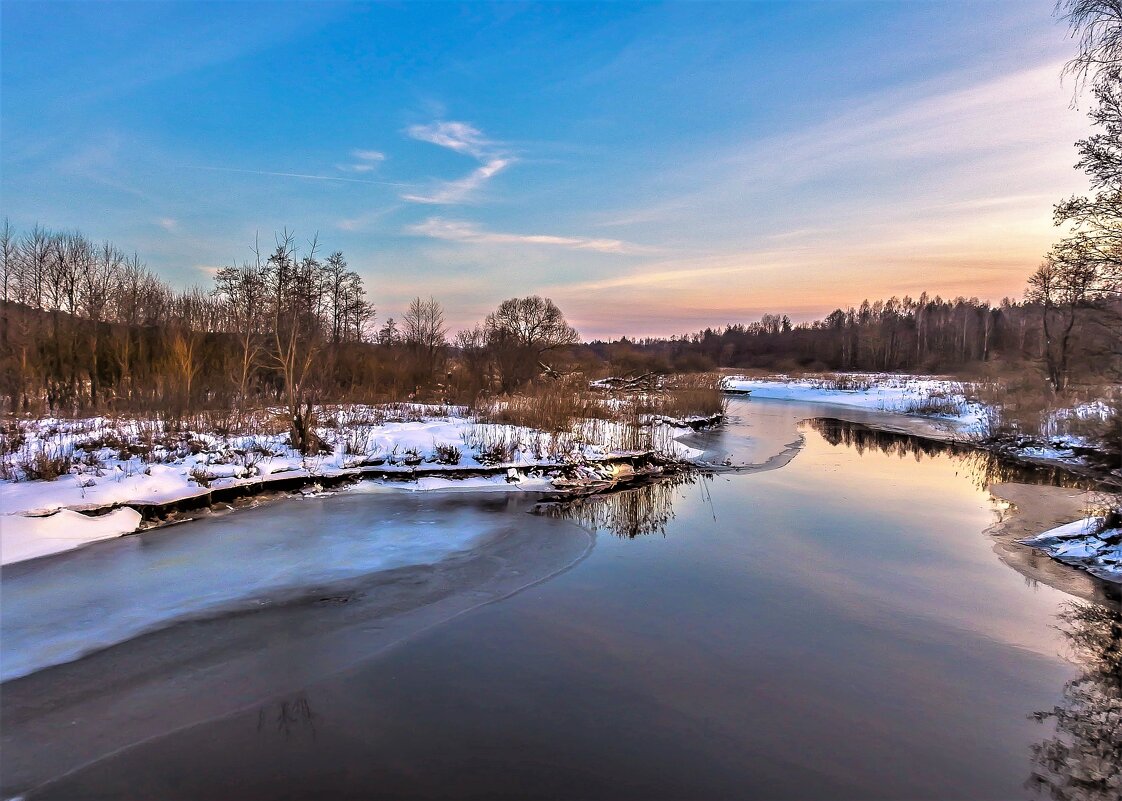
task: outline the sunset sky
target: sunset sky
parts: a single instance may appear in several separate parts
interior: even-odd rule
[[[1075,49],[1050,0],[963,2],[479,5],[12,3],[2,4],[2,209],[15,227],[75,228],[133,251],[175,285],[207,284],[215,267],[249,258],[256,234],[267,244],[285,226],[344,254],[365,279],[380,320],[399,315],[412,295],[435,295],[455,328],[475,322],[506,297],[536,293],[552,297],[585,337],[681,333],[782,311],[804,320],[870,298],[909,294],[1020,296],[1025,280],[1053,239],[1051,204],[1085,188],[1072,144],[1087,131],[1084,108],[1072,108],[1074,86],[1059,73]]]

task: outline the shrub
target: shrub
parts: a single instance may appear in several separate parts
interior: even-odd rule
[[[437,443],[434,447],[434,459],[437,463],[449,465],[454,465],[458,464],[461,458],[461,450],[454,445],[446,443]]]
[[[344,446],[344,452],[348,455],[361,456],[365,456],[369,449],[371,433],[369,428],[363,427],[359,427],[350,430],[343,436]]]
[[[910,400],[904,405],[903,411],[910,414],[933,416],[946,416],[957,417],[965,412],[965,403],[955,398],[942,395],[932,395],[927,397]]]
[[[831,390],[850,391],[866,391],[872,388],[872,381],[869,377],[855,375],[839,374],[822,382],[823,388]]]
[[[59,476],[69,473],[74,463],[73,450],[62,445],[53,447],[44,446],[25,456],[21,459],[18,465],[24,477],[29,480],[56,480]]]
[[[202,487],[209,487],[210,483],[210,477],[204,467],[196,466],[189,472],[189,478]]]

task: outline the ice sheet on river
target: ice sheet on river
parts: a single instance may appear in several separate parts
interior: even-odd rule
[[[405,494],[379,501],[377,508],[359,494],[294,500],[116,540],[51,560],[6,568],[0,588],[0,637],[4,645],[0,669],[0,680],[7,680],[134,637],[176,621],[268,606],[369,574],[410,565],[432,564],[483,543],[490,531],[488,518],[461,502],[426,502]]]

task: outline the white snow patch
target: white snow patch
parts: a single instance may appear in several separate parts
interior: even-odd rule
[[[1090,573],[1105,579],[1122,583],[1122,529],[1102,529],[1103,519],[1099,517],[1088,517],[1049,530],[1029,539],[1021,540],[1022,543],[1041,550],[1059,561],[1086,569]]]
[[[99,516],[88,516],[72,510],[62,510],[46,516],[29,516],[21,514],[7,514],[0,518],[0,563],[6,564],[73,549],[94,541],[116,537],[137,531],[143,516],[132,508],[121,508]]]

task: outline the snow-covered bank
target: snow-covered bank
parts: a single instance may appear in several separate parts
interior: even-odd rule
[[[90,517],[75,511],[64,509],[53,514],[42,516],[30,516],[15,514],[5,516],[0,527],[0,563],[16,562],[79,547],[88,543],[134,532],[140,525],[142,517],[135,509],[121,508],[97,517]]]
[[[955,381],[941,376],[913,376],[882,373],[834,373],[802,376],[772,375],[763,377],[725,376],[720,384],[725,391],[761,399],[794,401],[885,413],[913,421],[927,420],[934,439],[973,440],[1012,458],[1073,468],[1103,466],[1104,443],[1079,432],[1106,428],[1114,409],[1108,397],[1078,400],[1071,398],[1039,402],[1038,419],[1008,420],[1001,386]],[[1020,397],[1010,401],[1014,407],[1024,401]],[[978,399],[992,397],[988,403]]]
[[[316,456],[304,456],[290,448],[286,432],[226,436],[198,430],[169,431],[157,421],[97,418],[19,422],[20,447],[5,455],[5,480],[0,482],[0,562],[5,564],[74,548],[86,543],[136,531],[142,516],[129,508],[94,517],[79,512],[134,505],[168,504],[234,487],[267,487],[271,482],[352,476],[371,472],[406,479],[425,473],[410,487],[419,490],[450,489],[551,489],[548,480],[526,476],[528,471],[601,462],[646,450],[676,461],[696,460],[702,453],[676,441],[681,432],[668,421],[653,421],[637,440],[634,429],[608,420],[588,420],[566,433],[549,433],[514,425],[476,422],[460,409],[415,406],[386,408],[353,406],[324,410],[325,423],[316,432],[331,450]],[[447,472],[452,475],[487,469],[500,475],[458,482],[432,475]],[[54,471],[61,474],[53,481],[33,477]]]
[[[952,424],[964,436],[981,436],[986,419],[985,408],[980,404],[968,401],[955,382],[944,378],[885,374],[837,374],[830,377],[792,377],[781,375],[758,379],[739,376],[728,376],[722,379],[722,388],[741,393],[749,392],[753,398],[807,402],[892,413],[937,418]]]
[[[1094,575],[1107,580],[1122,583],[1122,528],[1105,526],[1104,518],[1091,516],[1049,530],[1020,542],[1042,551],[1058,561],[1081,568]]]

